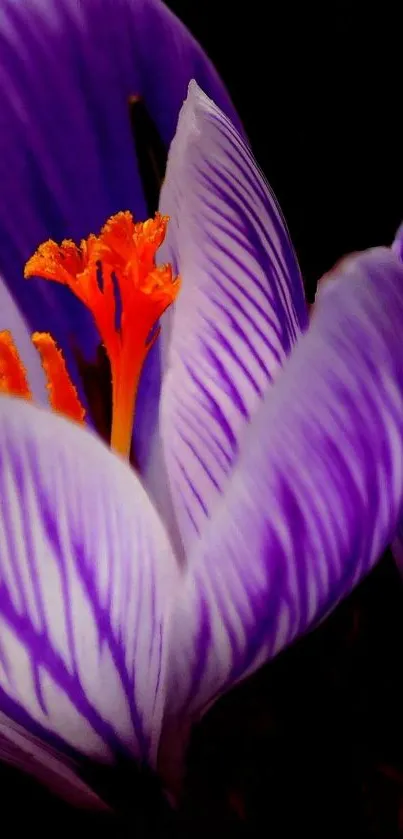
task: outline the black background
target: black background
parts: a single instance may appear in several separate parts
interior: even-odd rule
[[[283,208],[299,258],[308,293],[311,298],[318,278],[344,253],[390,242],[403,217],[402,136],[400,127],[402,98],[402,47],[401,30],[391,8],[377,2],[372,13],[366,4],[323,3],[316,9],[313,4],[278,4],[263,2],[232,3],[227,0],[169,0],[168,4],[186,24],[206,50],[227,86],[249,136],[255,156],[263,169]]]

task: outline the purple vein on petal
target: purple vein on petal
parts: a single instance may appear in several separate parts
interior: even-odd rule
[[[369,571],[399,530],[403,513],[403,367],[400,336],[403,317],[403,267],[389,249],[378,248],[348,260],[320,291],[309,330],[299,341],[282,374],[260,404],[245,433],[242,450],[223,497],[218,500],[205,524],[202,540],[194,542],[173,624],[173,650],[181,637],[181,669],[171,657],[170,714],[197,713],[222,692],[262,664],[327,615]],[[206,624],[209,628],[208,649],[203,648]],[[193,616],[194,632],[188,631]]]
[[[2,626],[0,654],[0,712],[47,742],[55,741],[66,754],[72,749],[104,761],[122,752],[155,762],[163,710],[166,677],[167,627],[178,568],[161,524],[136,476],[91,434],[47,411],[42,411],[18,399],[0,397],[0,476],[3,526],[0,531],[0,622]]]
[[[254,161],[248,146],[223,113],[192,83],[179,120],[177,134],[171,146],[166,177],[161,196],[161,211],[167,213],[171,220],[161,259],[174,261],[183,279],[183,286],[173,314],[173,326],[165,346],[162,362],[165,369],[161,398],[161,437],[173,501],[184,546],[187,550],[194,541],[195,527],[189,527],[189,510],[199,532],[203,532],[203,509],[207,519],[237,463],[246,430],[307,322],[300,273],[288,232],[276,200]],[[204,465],[212,463],[216,439],[226,445],[226,438],[231,441],[229,470],[214,469],[215,484],[209,479]],[[184,418],[202,412],[210,415],[208,436],[198,437],[196,422],[183,428]],[[185,458],[180,452],[182,428],[190,445]]]

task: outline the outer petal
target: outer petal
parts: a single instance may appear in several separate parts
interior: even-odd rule
[[[38,738],[30,734],[27,730],[11,721],[10,718],[0,713],[0,761],[16,767],[21,771],[35,776],[43,785],[48,787],[53,793],[66,800],[76,807],[96,809],[108,809],[107,805],[96,794],[81,778],[79,767],[69,758],[46,745]]]
[[[246,145],[227,117],[192,82],[179,121],[178,130],[170,150],[166,179],[161,196],[161,210],[171,217],[164,257],[174,262],[183,279],[183,287],[173,314],[171,339],[167,339],[167,370],[163,385],[161,433],[174,502],[185,547],[189,547],[200,532],[224,488],[238,455],[249,424],[306,322],[307,317],[300,272],[284,220],[275,198]]]
[[[178,572],[165,533],[136,476],[123,461],[113,456],[92,434],[56,416],[17,399],[0,398],[0,714],[10,719],[9,736],[13,741],[14,723],[63,752],[109,762],[120,752],[155,762],[166,686],[167,625]]]
[[[392,547],[394,557],[401,573],[403,576],[403,521],[401,522]],[[392,247],[393,252],[397,255],[400,260],[403,261],[403,224],[401,224],[396,234]]]
[[[403,318],[403,268],[391,251],[379,248],[344,263],[337,278],[327,283],[320,292],[309,332],[303,336],[271,392],[267,395],[245,437],[242,454],[224,498],[218,503],[202,538],[188,564],[187,579],[175,621],[177,635],[186,639],[177,658],[172,660],[171,710],[200,709],[219,693],[290,643],[295,637],[322,619],[367,572],[393,537],[402,516],[403,486],[403,360],[401,337]],[[192,615],[194,622],[193,634],[187,628]]]
[[[186,30],[159,0],[3,0],[0,9],[0,271],[32,329],[51,332],[63,349],[70,369],[74,373],[73,343],[89,354],[93,350],[96,338],[91,317],[66,289],[40,280],[23,281],[23,265],[41,241],[51,238],[58,240],[67,237],[76,239],[98,231],[109,215],[128,208],[141,218],[145,216],[145,204],[130,126],[128,101],[131,95],[143,96],[166,144],[171,141],[189,80],[194,75],[235,119],[233,108],[216,74],[204,54]]]

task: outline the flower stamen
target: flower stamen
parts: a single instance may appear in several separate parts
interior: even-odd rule
[[[49,403],[53,410],[60,413],[77,422],[82,423],[85,416],[85,411],[80,401],[76,390],[69,376],[61,350],[57,346],[50,334],[35,332],[32,336],[32,341],[40,356],[42,365],[47,381],[47,388],[49,395]]]
[[[9,330],[0,331],[0,393],[20,397],[29,400],[32,398],[31,392],[29,387],[25,368],[21,360],[17,349],[11,334]]]
[[[47,383],[50,405],[52,409],[78,422],[82,422],[86,413],[80,402],[76,391],[69,377],[63,356],[50,334],[37,332],[32,335],[32,341],[40,356]],[[5,330],[0,332],[0,393],[23,398],[32,401],[32,395],[28,383],[27,374],[10,331]]]

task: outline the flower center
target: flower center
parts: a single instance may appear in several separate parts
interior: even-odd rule
[[[26,264],[25,277],[38,276],[64,284],[70,288],[92,313],[111,365],[112,387],[112,421],[111,446],[125,457],[129,457],[136,398],[141,371],[146,357],[159,332],[156,324],[167,307],[176,299],[180,286],[179,277],[174,277],[170,265],[156,267],[155,255],[165,236],[168,219],[157,212],[155,218],[142,223],[135,223],[129,211],[113,215],[104,226],[99,236],[91,235],[77,246],[71,240],[64,240],[60,246],[51,240],[42,244]]]

